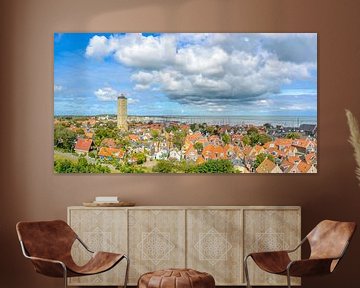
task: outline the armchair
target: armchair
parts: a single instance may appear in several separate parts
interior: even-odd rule
[[[21,222],[17,223],[16,228],[22,251],[24,256],[31,261],[34,266],[36,272],[47,276],[63,278],[65,288],[67,287],[67,277],[74,277],[91,275],[101,273],[109,270],[118,264],[121,260],[125,259],[127,263],[125,275],[124,288],[126,288],[128,276],[129,260],[125,254],[121,254],[106,252],[92,252],[65,221],[59,220],[53,221],[27,222]],[[78,266],[71,257],[71,247],[76,240],[80,242],[84,247],[92,256],[88,262],[82,266]]]
[[[291,276],[299,277],[319,275],[329,274],[333,272],[339,262],[345,253],[356,228],[356,223],[352,222],[341,222],[328,220],[324,220],[317,225],[300,243],[298,246],[291,250],[250,253],[244,258],[244,269],[247,286],[249,288],[251,287],[249,279],[247,260],[251,257],[258,266],[263,270],[269,273],[283,275],[287,276],[288,287],[291,288]],[[311,249],[311,253],[309,259],[304,259],[292,261],[289,256],[289,253],[294,252],[303,245],[308,240]]]

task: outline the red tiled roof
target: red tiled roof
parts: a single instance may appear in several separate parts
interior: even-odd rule
[[[219,146],[209,145],[203,149],[202,154],[205,158],[216,159],[226,159],[227,157],[227,156],[223,147]]]
[[[301,161],[300,157],[296,155],[297,156],[288,156],[287,159],[290,163],[295,164],[300,162]]]
[[[297,167],[301,174],[302,173],[307,173],[312,166],[313,165],[308,164],[303,161],[301,161],[297,166]]]
[[[138,135],[132,134],[131,134],[128,136],[131,141],[139,141],[139,139],[140,139]]]
[[[203,137],[202,136],[200,132],[197,132],[191,135],[187,135],[185,139],[186,142],[190,142],[194,143],[199,139],[201,138],[199,137]]]
[[[275,168],[276,164],[267,158],[256,168],[256,172],[259,173],[271,173],[271,171]]]
[[[82,138],[78,139],[75,146],[75,150],[77,150],[83,152],[89,152],[90,148],[91,148],[92,140],[93,139],[80,139]]]
[[[98,155],[101,156],[106,157],[123,158],[124,154],[124,151],[122,149],[112,148],[105,147],[101,147],[99,152]]]
[[[217,135],[211,135],[209,138],[210,141],[216,140],[220,140],[220,137]]]
[[[275,144],[274,141],[271,141],[266,143],[262,146],[266,149],[273,148],[275,148]]]
[[[281,146],[291,146],[293,141],[292,139],[281,138],[276,138],[278,139],[275,139],[274,143],[276,144],[274,145]]]
[[[296,147],[298,147],[306,149],[310,143],[311,142],[307,139],[296,139],[293,143],[292,145]]]

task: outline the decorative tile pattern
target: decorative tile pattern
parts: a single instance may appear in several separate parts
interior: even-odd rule
[[[187,266],[200,271],[206,271],[214,276],[217,285],[238,285],[242,283],[242,275],[241,271],[242,267],[242,210],[230,210],[213,209],[209,210],[187,210]]]
[[[127,214],[125,209],[81,209],[79,210],[71,211],[69,215],[69,224],[89,248],[94,251],[103,251],[119,253],[127,253]],[[94,285],[98,286],[109,285],[122,285],[124,279],[125,267],[125,261],[123,261],[111,270],[107,272],[95,275],[83,277],[75,277],[69,278],[69,285]],[[90,255],[77,240],[72,247],[72,255],[76,264],[83,265],[90,259]]]
[[[244,241],[245,255],[246,255],[252,252],[271,251],[284,250],[294,248],[300,241],[299,210],[286,210],[265,209],[261,210],[244,210]],[[250,259],[249,262],[249,272],[250,280],[252,285],[286,285],[286,277],[270,274],[263,271]],[[300,283],[299,279],[295,278],[291,280],[293,284],[298,284]],[[293,256],[298,259],[300,258],[300,249],[299,252]]]
[[[160,229],[154,228],[151,232],[147,233],[148,232],[142,232],[142,241],[138,244],[138,248],[141,249],[142,256],[142,260],[150,260],[156,265],[163,260],[170,260],[170,253],[176,246],[171,242],[170,237],[170,233],[158,231]]]
[[[198,242],[194,245],[195,249],[199,252],[199,259],[208,261],[211,265],[215,265],[218,261],[223,260],[227,260],[227,252],[233,247],[228,240],[227,242],[227,233],[219,233],[216,229],[212,228],[206,233],[200,233],[200,238]]]
[[[285,242],[284,237],[285,237],[285,233],[281,232],[276,232],[271,228],[270,228],[265,231],[266,232],[256,233],[256,239],[252,247],[254,252],[255,251],[277,251],[286,249],[288,248],[285,248],[290,246]]]
[[[131,261],[130,277],[129,278],[131,284],[136,284],[139,276],[145,272],[168,268],[181,268],[185,267],[185,259],[186,255],[185,250],[185,210],[173,209],[169,210],[163,209],[135,209],[129,211],[129,219],[137,224],[129,228],[129,254]]]

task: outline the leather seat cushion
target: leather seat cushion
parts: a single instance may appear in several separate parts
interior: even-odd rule
[[[189,288],[187,287],[196,288],[215,288],[215,281],[212,275],[204,272],[200,272],[192,269],[167,269],[147,273],[143,274],[139,279],[138,284],[138,288]]]

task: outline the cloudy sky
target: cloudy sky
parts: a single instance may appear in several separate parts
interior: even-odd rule
[[[317,110],[317,34],[276,34],[204,33],[148,34],[130,33],[126,34],[92,33],[54,33],[54,115],[90,115],[116,113],[116,100],[119,93],[124,93],[128,99],[128,114],[133,115],[271,115],[316,116]]]

